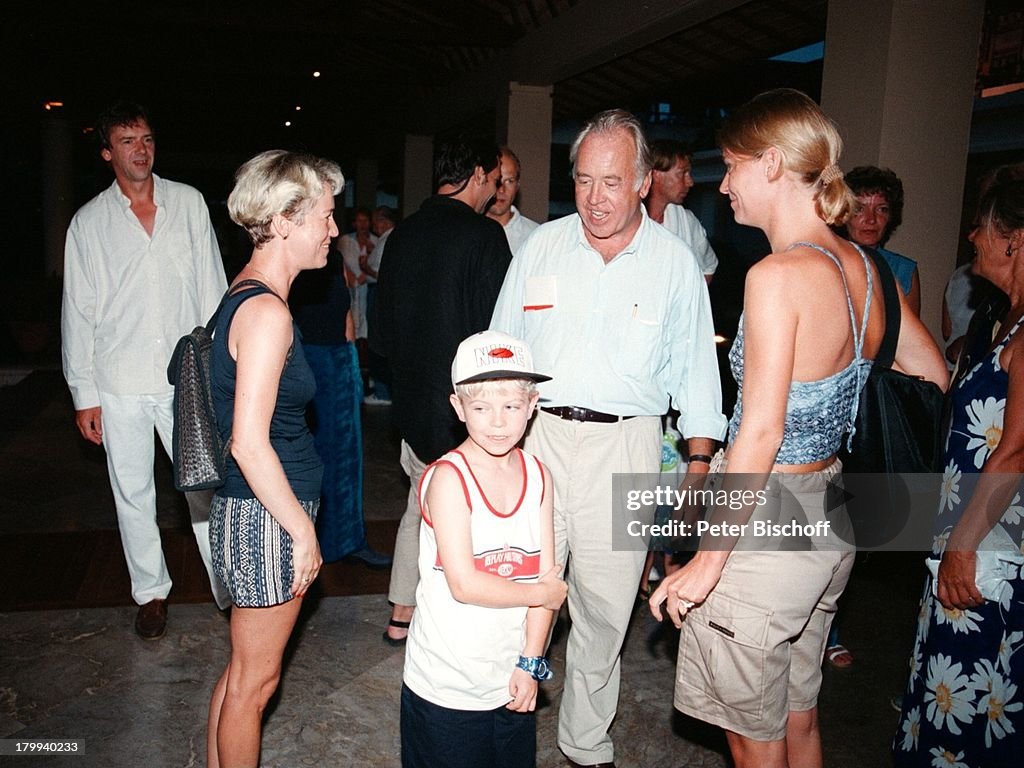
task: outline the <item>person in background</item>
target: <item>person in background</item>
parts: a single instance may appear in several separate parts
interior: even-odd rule
[[[1010,305],[993,339],[979,338],[987,351],[960,374],[950,391],[951,409],[934,544],[924,591],[899,724],[891,747],[897,768],[943,765],[1002,768],[1020,765],[1024,742],[1024,705],[1021,688],[1024,677],[1024,558],[1021,549],[1024,518],[1021,479],[1024,468],[1024,273],[1024,164],[999,168],[984,182],[975,227],[968,236],[975,249],[972,270],[1008,296]]]
[[[650,142],[652,165],[651,186],[644,202],[648,215],[682,240],[691,249],[709,286],[718,266],[718,259],[708,240],[705,229],[695,215],[682,205],[694,184],[692,173],[692,158],[684,143],[673,139],[658,139]],[[669,543],[663,539],[653,542],[642,571],[638,594],[640,600],[647,601],[651,595],[650,581],[657,580],[659,569],[666,574],[678,567],[677,556],[671,552]],[[686,462],[676,448],[679,437],[672,425],[678,414],[670,410],[663,418],[664,439],[663,453],[671,459],[674,455],[679,464],[670,471],[685,476]],[[665,522],[672,512],[667,506],[658,509],[657,522]],[[663,473],[667,471],[663,460]]]
[[[169,456],[172,448],[173,390],[167,379],[167,366],[178,339],[198,325],[205,325],[216,309],[226,287],[223,265],[206,202],[195,188],[153,174],[157,140],[145,107],[124,100],[109,107],[96,121],[100,153],[115,175],[113,183],[76,212],[66,236],[61,328],[63,367],[76,412],[76,423],[83,439],[104,447],[122,543],[135,601],[139,606],[134,631],[145,640],[163,636],[167,619],[167,599],[172,587],[157,523],[154,430]],[[227,592],[213,574],[207,530],[211,492],[186,493],[196,540],[217,605],[223,609],[231,603]]]
[[[353,338],[354,330],[341,253],[332,248],[325,267],[300,273],[292,285],[289,302],[296,324],[301,332],[303,350],[316,382],[316,394],[306,414],[324,470],[317,522],[318,539],[324,561],[330,563],[349,557],[361,561],[371,568],[384,568],[390,565],[391,558],[372,549],[367,542],[363,508],[362,376]]]
[[[839,231],[852,241],[862,246],[876,249],[883,257],[895,276],[900,290],[906,296],[908,305],[915,315],[920,315],[920,280],[916,261],[882,247],[902,222],[903,202],[903,184],[893,171],[872,166],[858,166],[847,173],[845,179],[857,199],[858,206],[856,211]],[[854,655],[839,639],[844,608],[841,604],[839,613],[832,624],[824,655],[825,661],[838,670],[849,668],[854,662]]]
[[[376,317],[377,289],[377,279],[387,239],[398,221],[397,212],[388,206],[382,205],[373,210],[372,230],[378,239],[376,246],[367,258],[364,270],[372,279],[368,284],[367,307],[368,321],[371,326]],[[390,389],[391,375],[387,359],[368,346],[367,353],[367,362],[373,390],[363,398],[364,404],[374,406],[386,406],[392,404]]]
[[[354,338],[362,369],[367,368],[368,322],[367,306],[370,283],[376,282],[376,277],[370,274],[368,266],[378,238],[371,232],[372,211],[363,205],[355,209],[352,222],[354,231],[341,236],[336,244],[343,257],[346,271],[346,278],[351,294],[351,309],[354,327]]]
[[[322,465],[306,421],[306,410],[317,386],[287,304],[291,284],[302,270],[324,268],[337,230],[334,218],[334,197],[345,184],[339,167],[329,160],[273,149],[253,157],[239,168],[227,203],[232,220],[247,231],[254,247],[250,260],[237,276],[217,321],[211,353],[211,385],[219,432],[230,448],[223,486],[218,489],[211,508],[210,537],[216,570],[230,590],[235,604],[231,614],[231,656],[213,691],[209,711],[207,747],[209,768],[259,765],[263,710],[279,683],[284,650],[298,617],[302,597],[318,574],[322,561],[314,524],[321,494]]]
[[[902,292],[908,299],[908,304],[915,315],[920,315],[920,280],[916,261],[883,247],[902,222],[904,199],[902,182],[893,171],[872,166],[857,166],[846,175],[846,180],[857,199],[858,210],[845,225],[846,237],[859,245],[874,248],[883,256],[896,277]]]
[[[392,416],[402,439],[400,462],[411,483],[406,507],[397,532],[388,598],[393,609],[382,639],[391,646],[404,645],[415,606],[418,577],[417,558],[421,517],[417,491],[425,466],[460,444],[467,433],[450,406],[450,365],[460,342],[469,335],[485,329],[512,255],[500,224],[482,215],[494,194],[500,173],[499,150],[492,142],[462,137],[442,145],[433,165],[437,193],[424,201],[419,210],[399,223],[388,237],[386,254],[380,265],[375,322],[371,328],[372,349],[387,358],[392,375]]]
[[[856,417],[859,396],[884,333],[884,304],[877,298],[878,275],[865,251],[834,233],[830,226],[844,223],[857,203],[838,166],[842,144],[838,130],[807,95],[787,88],[761,94],[732,113],[718,135],[727,172],[719,190],[728,196],[737,223],[762,229],[773,251],[750,268],[746,278],[743,314],[729,359],[740,390],[729,428],[728,448],[713,461],[716,484],[729,495],[765,491],[764,501],[712,509],[713,523],[800,519],[821,528],[799,544],[752,535],[756,525],[739,537],[705,534],[693,559],[663,580],[650,599],[651,612],[660,620],[663,606],[681,632],[674,703],[681,712],[724,728],[736,768],[816,767],[823,763],[817,706],[823,652],[830,624],[853,564],[854,552],[846,531],[831,528],[842,523],[843,509],[825,505],[825,495],[841,478],[837,450]],[[938,348],[916,316],[907,311],[896,352],[896,363],[944,386],[948,377]]]
[[[718,259],[708,240],[705,230],[695,215],[683,206],[683,202],[694,185],[692,174],[692,158],[685,146],[677,140],[659,139],[650,143],[653,164],[651,188],[644,200],[648,215],[686,243],[695,255],[707,282],[710,283],[718,266]]]
[[[956,267],[947,282],[943,297],[941,333],[946,344],[945,354],[948,367],[953,370],[963,348],[975,311],[984,305],[996,291],[990,282],[973,273],[971,262]]]
[[[509,242],[509,246],[513,254],[517,253],[531,232],[538,227],[538,223],[522,215],[514,204],[520,188],[521,164],[516,154],[507,146],[502,146],[500,150],[501,156],[501,174],[495,195],[486,215],[502,225]]]

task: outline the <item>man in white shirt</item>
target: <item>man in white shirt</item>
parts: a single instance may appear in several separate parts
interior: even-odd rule
[[[693,250],[706,280],[710,284],[718,265],[718,260],[708,240],[706,232],[697,217],[682,204],[693,185],[691,158],[683,144],[675,140],[662,139],[650,142],[650,147],[653,166],[651,188],[644,202],[649,216],[680,238]]]
[[[103,159],[110,164],[116,178],[109,187],[83,206],[73,218],[66,237],[62,317],[62,353],[64,373],[71,391],[79,430],[85,439],[104,448],[134,600],[140,605],[135,623],[136,633],[148,640],[163,635],[171,580],[164,559],[156,513],[154,428],[169,455],[171,451],[173,389],[167,381],[167,365],[179,337],[209,320],[226,288],[224,271],[206,203],[197,189],[153,175],[155,141],[145,109],[136,104],[119,102],[99,117],[96,130]],[[208,523],[209,493],[187,494],[195,536],[219,607],[226,607],[231,600],[211,569]]]
[[[582,130],[571,147],[577,213],[540,225],[509,266],[490,326],[526,341],[533,351],[538,369],[551,373],[552,381],[540,384],[541,404],[524,445],[548,466],[553,479],[557,563],[568,563],[568,604],[572,622],[567,641],[565,682],[559,715],[558,744],[573,766],[612,766],[615,752],[608,730],[618,706],[621,647],[633,610],[646,549],[625,540],[613,503],[613,474],[658,474],[661,465],[662,417],[671,403],[680,413],[678,428],[687,439],[691,475],[706,475],[716,441],[723,439],[726,429],[708,290],[692,251],[679,239],[651,221],[640,203],[650,184],[650,156],[640,123],[626,111],[613,110],[596,115]]]
[[[521,163],[515,153],[507,146],[502,146],[500,150],[501,154],[501,174],[495,195],[486,215],[502,224],[513,255],[517,254],[522,245],[533,230],[539,227],[538,223],[522,215],[514,204],[520,188]]]

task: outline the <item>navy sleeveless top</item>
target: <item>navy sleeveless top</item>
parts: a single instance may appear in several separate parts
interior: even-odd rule
[[[315,379],[303,353],[299,332],[293,322],[293,340],[280,380],[275,407],[270,424],[270,442],[280,461],[291,488],[299,500],[311,501],[320,499],[323,467],[305,418],[306,407],[316,392]],[[237,367],[228,350],[228,335],[235,312],[246,299],[273,291],[263,285],[241,289],[224,300],[214,331],[211,355],[211,385],[218,426],[222,438],[227,441],[232,432]],[[227,456],[225,484],[216,492],[221,497],[254,498],[254,494],[231,454]]]
[[[863,259],[867,276],[867,289],[861,326],[859,332],[843,265],[829,250],[815,244],[799,242],[787,249],[804,246],[818,250],[832,260],[839,268],[845,290],[854,344],[854,358],[846,368],[821,380],[813,381],[792,381],[788,395],[783,440],[775,461],[780,464],[807,464],[825,459],[838,451],[844,432],[852,438],[860,394],[871,368],[872,361],[862,358],[863,338],[867,323],[872,296],[872,275],[867,256],[861,248],[854,244]],[[729,424],[729,442],[733,442],[741,426],[742,413],[743,353],[744,348],[743,319],[741,315],[737,335],[729,354],[730,366],[739,389],[734,412]]]

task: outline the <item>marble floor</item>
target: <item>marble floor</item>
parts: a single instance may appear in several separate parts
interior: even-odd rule
[[[142,766],[157,768],[205,765],[205,725],[208,694],[228,655],[228,625],[194,577],[198,557],[188,539],[182,504],[170,488],[160,487],[161,532],[181,539],[182,588],[174,587],[167,634],[160,641],[143,642],[132,631],[133,610],[117,549],[85,547],[90,537],[114,535],[115,524],[102,459],[80,442],[58,372],[38,371],[16,384],[0,387],[0,481],[7,491],[0,501],[0,575],[6,586],[0,617],[0,738],[85,739],[83,757],[0,757],[0,765]],[[398,702],[404,651],[385,645],[380,637],[386,619],[385,574],[347,563],[306,605],[287,655],[283,681],[266,717],[263,745],[264,766],[398,766]],[[857,658],[848,670],[825,669],[820,703],[826,767],[889,766],[888,745],[897,720],[887,701],[901,686],[923,572],[917,555],[873,555],[857,564],[846,598],[842,638]],[[675,631],[654,621],[643,606],[638,606],[623,655],[621,705],[612,729],[619,768],[729,765],[720,731],[678,714],[672,708]],[[366,412],[366,514],[373,539],[386,549],[406,493],[397,463],[397,442],[384,407]],[[566,765],[554,742],[568,615],[563,611],[551,651],[557,678],[546,684],[538,716],[538,765],[544,768]],[[64,583],[46,585],[59,564],[46,565],[45,552],[77,550],[87,562],[80,568],[61,571]]]

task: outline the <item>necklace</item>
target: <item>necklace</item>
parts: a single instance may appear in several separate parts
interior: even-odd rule
[[[248,267],[250,271],[262,277],[266,285],[275,295],[279,296],[281,295],[274,285],[272,280],[267,275],[250,264]]]

